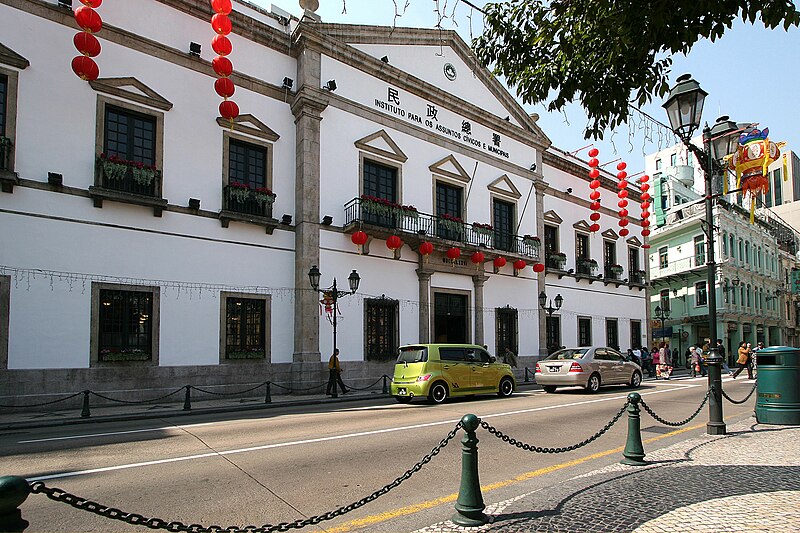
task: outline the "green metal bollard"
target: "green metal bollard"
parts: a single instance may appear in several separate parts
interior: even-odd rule
[[[86,389],[83,393],[83,400],[81,413],[80,418],[86,418],[90,417],[89,398],[90,391]]]
[[[384,375],[383,374],[383,378],[382,393],[383,395],[389,394],[388,381],[388,376]]]
[[[266,384],[265,400],[265,404],[267,404],[272,402],[271,395],[271,382],[267,381]]]
[[[185,396],[183,408],[184,411],[187,411],[191,410],[191,396],[190,391],[191,389],[191,385],[186,385],[185,388]]]
[[[23,532],[30,523],[23,519],[19,507],[26,499],[30,493],[30,487],[28,483],[24,478],[17,476],[2,476],[0,479],[0,532],[7,533],[16,533]]]
[[[628,430],[626,443],[623,455],[625,457],[620,463],[635,466],[641,466],[649,464],[644,460],[645,454],[641,437],[640,416],[639,402],[641,401],[641,397],[639,393],[633,392],[628,395],[629,404],[627,408],[628,414]]]
[[[467,527],[482,526],[488,522],[488,518],[483,512],[485,508],[479,481],[477,444],[479,441],[475,433],[479,425],[479,418],[473,414],[468,414],[463,416],[461,421],[465,434],[461,441],[462,445],[462,472],[458,498],[455,507],[457,512],[452,519],[455,524]]]

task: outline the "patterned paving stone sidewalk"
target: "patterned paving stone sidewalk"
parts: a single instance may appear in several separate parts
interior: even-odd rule
[[[554,486],[508,500],[487,505],[486,513],[492,522],[478,528],[462,528],[448,521],[422,529],[417,533],[446,533],[464,531],[563,532],[625,532],[648,533],[686,532],[799,532],[800,526],[800,427],[761,425],[751,419],[728,427],[727,436],[704,436],[684,441],[648,454],[649,466],[641,467],[614,464]]]

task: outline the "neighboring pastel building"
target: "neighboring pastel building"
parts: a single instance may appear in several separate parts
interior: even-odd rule
[[[482,68],[457,34],[448,31],[325,24],[309,11],[299,20],[234,1],[231,62],[239,115],[233,122],[219,116],[220,96],[215,93],[210,2],[198,0],[147,0],[103,3],[97,10],[103,20],[98,80],[83,82],[70,69],[76,25],[72,11],[54,0],[1,2],[0,74],[3,150],[0,202],[0,395],[18,397],[80,390],[169,389],[187,384],[218,385],[272,381],[309,387],[323,380],[334,341],[323,296],[310,288],[308,273],[315,264],[322,273],[320,285],[346,289],[353,269],[361,276],[357,293],[340,298],[336,337],[348,380],[372,381],[391,370],[398,344],[426,342],[471,342],[488,345],[494,353],[510,345],[526,364],[545,353],[545,313],[538,305],[539,292],[564,294],[562,345],[580,341],[578,316],[591,317],[595,343],[615,330],[621,349],[633,344],[645,315],[645,292],[630,268],[607,282],[534,273],[546,227],[562,219],[560,247],[572,253],[573,235],[586,234],[587,204],[560,191],[586,186],[586,163],[550,150],[550,140],[498,81]],[[641,244],[640,228],[633,223],[629,240],[618,239],[605,218],[602,241],[616,244],[619,264]],[[601,260],[601,236],[594,235],[591,253]],[[351,240],[359,230],[368,236],[362,247]],[[393,236],[402,240],[396,251],[386,247]],[[609,311],[611,298],[626,309]]]

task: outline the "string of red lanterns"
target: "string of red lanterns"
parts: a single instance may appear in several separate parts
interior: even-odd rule
[[[589,215],[592,222],[590,226],[590,232],[595,232],[599,231],[600,227],[599,223],[600,215],[599,211],[600,207],[600,188],[601,184],[599,180],[600,172],[598,168],[600,162],[597,158],[599,151],[597,148],[591,148],[588,153],[589,157],[588,166],[590,167],[589,176],[591,180],[589,185],[591,189],[590,198],[592,201],[590,208],[593,212]]]
[[[642,229],[641,233],[643,238],[650,236],[650,219],[649,221],[650,214],[649,209],[651,204],[650,201],[651,197],[648,191],[650,187],[649,180],[649,176],[645,174],[640,179],[641,200],[642,201],[640,205],[642,210],[641,215],[642,221],[641,223]],[[650,244],[646,243],[642,245],[642,249],[650,249]]]
[[[618,205],[620,209],[619,213],[620,219],[618,223],[621,228],[619,232],[620,236],[625,237],[629,234],[629,229],[626,227],[629,223],[627,206],[628,202],[627,198],[629,194],[627,190],[628,182],[626,179],[628,175],[626,171],[627,165],[625,162],[620,162],[617,166],[618,173],[617,177],[619,181],[617,185],[618,189],[618,196],[619,200]]]
[[[367,242],[368,238],[367,234],[362,231],[356,231],[351,235],[351,240],[357,247],[359,254],[361,254],[363,249],[363,245]]]
[[[212,48],[217,55],[212,61],[212,68],[219,77],[214,84],[215,92],[224,99],[219,106],[220,115],[231,122],[231,127],[235,119],[239,114],[239,107],[233,100],[229,100],[235,92],[235,85],[229,78],[233,70],[232,63],[226,56],[232,52],[232,45],[228,37],[232,30],[232,23],[228,15],[232,12],[231,0],[211,0],[211,6],[215,13],[211,19],[211,25],[216,34],[212,40]]]
[[[395,251],[399,249],[403,246],[403,242],[398,235],[393,235],[386,239],[386,245],[389,250]]]
[[[73,72],[84,81],[93,81],[99,77],[99,68],[97,64],[92,58],[98,56],[101,51],[101,46],[98,40],[93,34],[98,33],[102,28],[102,19],[95,9],[101,5],[102,0],[81,0],[82,5],[75,10],[74,17],[79,27],[83,30],[75,35],[73,41],[75,48],[82,54],[73,58],[71,65]]]

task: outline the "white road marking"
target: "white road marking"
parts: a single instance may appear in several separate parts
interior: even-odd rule
[[[231,455],[256,451],[352,438],[444,425],[450,425],[458,423],[461,419],[454,419],[435,422],[398,427],[311,439],[263,445],[217,452],[213,452],[163,459],[76,471],[57,473],[26,479],[30,482],[41,481],[135,468],[220,456]],[[627,395],[622,396],[612,396],[590,400],[497,413],[485,415],[477,415],[482,419],[492,418],[591,404],[626,399]],[[643,396],[664,393],[696,387],[695,385],[681,385],[673,388],[639,393]]]

